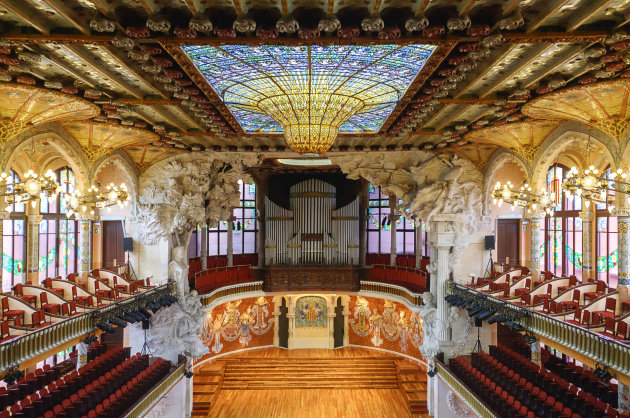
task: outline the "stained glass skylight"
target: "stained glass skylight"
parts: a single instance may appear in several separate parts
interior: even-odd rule
[[[339,133],[373,133],[379,130],[435,49],[435,45],[368,45],[290,46],[272,45],[256,46],[236,45],[204,46],[182,46],[184,51],[230,110],[246,133],[282,133],[284,128],[270,115],[284,106],[295,107],[295,101],[288,105],[281,97],[296,93],[305,97],[325,96],[332,97],[352,109],[351,116],[343,121],[339,128]],[[309,101],[305,106],[313,106]]]

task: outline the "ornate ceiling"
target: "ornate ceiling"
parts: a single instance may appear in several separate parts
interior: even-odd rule
[[[357,123],[347,122],[330,153],[349,150],[420,149],[459,153],[482,168],[497,148],[507,147],[528,157],[546,131],[540,123],[522,122],[529,117],[597,122],[606,132],[619,133],[618,116],[625,121],[625,102],[619,102],[627,90],[630,39],[625,31],[630,16],[630,4],[623,0],[371,0],[285,1],[231,0],[0,0],[0,80],[25,90],[45,89],[84,110],[68,113],[60,102],[54,114],[68,123],[88,119],[114,127],[138,127],[133,140],[120,134],[113,143],[107,134],[87,140],[85,124],[78,143],[96,159],[102,151],[94,151],[105,140],[107,150],[124,149],[142,171],[153,162],[176,153],[203,150],[270,152],[291,155],[274,122],[255,116],[248,104],[222,99],[219,83],[189,51],[229,49],[291,48],[304,51],[342,47],[379,53],[388,48],[435,48],[429,56],[388,67],[391,81],[404,81],[392,88],[399,97]],[[13,102],[2,101],[3,130],[21,108]],[[560,115],[549,104],[572,101],[573,110]],[[237,69],[220,74],[229,80]],[[606,107],[607,116],[592,105]],[[253,70],[240,73],[247,77],[257,73]],[[398,68],[411,70],[404,75]]]

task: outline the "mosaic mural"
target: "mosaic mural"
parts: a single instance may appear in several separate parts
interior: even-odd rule
[[[325,298],[314,296],[300,297],[296,302],[295,315],[295,327],[327,327],[327,306]]]
[[[274,318],[272,317],[273,307],[271,300],[262,296],[258,298],[250,298],[228,302],[216,307],[207,314],[201,339],[210,349],[211,353],[217,354],[247,347],[271,345],[273,341],[273,328]]]
[[[417,358],[422,358],[418,347],[423,343],[424,330],[422,317],[418,314],[410,311],[406,306],[388,300],[357,296],[353,296],[350,300],[349,309],[351,313],[349,320],[350,327],[352,331],[349,336],[349,344],[371,346],[404,353]]]

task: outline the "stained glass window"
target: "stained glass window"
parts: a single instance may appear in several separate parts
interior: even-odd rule
[[[595,267],[596,271],[597,279],[606,281],[611,288],[616,288],[618,281],[618,229],[617,218],[611,215],[606,204],[598,204],[596,207],[596,263]],[[609,179],[610,173],[610,167],[603,173],[602,177]]]
[[[256,205],[255,184],[247,184],[240,180],[238,181],[240,192],[240,202],[239,207],[233,209],[234,220],[233,223],[233,254],[251,254],[256,253],[256,233],[257,229],[256,218]]]
[[[278,107],[274,97],[283,94],[299,92],[306,98],[321,94],[335,93],[360,102],[359,110],[342,125],[338,132],[347,133],[377,132],[436,48],[434,45],[358,45],[300,46],[262,45],[257,46],[237,45],[210,46],[206,45],[192,45],[181,47],[235,117],[246,133],[282,133],[282,127],[266,112],[271,105]]]
[[[406,217],[401,216],[396,222],[396,249],[398,254],[415,254],[415,225],[414,221]],[[398,204],[402,204],[402,200],[398,200]]]
[[[201,257],[201,249],[202,229],[198,225],[194,230],[191,237],[188,249],[188,257],[190,258]]]
[[[42,199],[40,205],[40,212],[43,218],[39,226],[39,249],[38,268],[40,281],[46,278],[60,276],[65,279],[68,273],[76,273],[78,269],[78,222],[65,216],[66,208],[62,198],[58,197],[54,199]],[[54,172],[60,184],[62,194],[72,193],[75,188],[75,177],[73,171],[68,167],[64,167]]]
[[[12,170],[10,170],[7,180],[7,191],[12,193],[14,184],[21,183],[21,180],[17,174]],[[11,212],[18,213],[25,213],[25,203],[14,203],[9,205]]]
[[[2,279],[2,292],[9,292],[15,283],[22,283],[25,273],[26,246],[25,219],[6,219],[1,222],[3,222],[3,230]]]
[[[368,205],[367,242],[367,253],[386,254],[391,252],[391,221],[389,217],[390,212],[388,196],[381,192],[381,187],[369,184]]]
[[[227,255],[227,231],[228,223],[225,221],[220,221],[216,227],[212,228],[208,228],[208,253],[210,256],[219,255]]]

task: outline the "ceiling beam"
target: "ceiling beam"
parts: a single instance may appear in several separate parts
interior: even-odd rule
[[[63,3],[59,0],[44,0],[44,3],[50,7],[82,33],[84,35],[90,35],[90,30],[85,28],[80,19],[73,10],[69,8]]]
[[[201,125],[190,115],[185,111],[184,111],[180,105],[176,105],[175,108],[182,114],[194,125],[199,129],[203,131],[206,129]]]
[[[0,5],[12,13],[37,30],[47,35],[50,33],[49,23],[41,19],[41,15],[35,10],[23,1],[15,0],[0,0]]]
[[[585,2],[585,4],[580,3],[581,6],[579,10],[576,10],[575,17],[572,15],[566,27],[566,32],[572,32],[585,23],[590,19],[596,14],[603,10],[612,4],[616,0],[607,0],[605,1],[597,1]]]
[[[176,119],[172,116],[168,114],[158,107],[158,105],[150,105],[151,109],[153,110],[161,116],[169,123],[181,131],[186,131],[186,128],[182,125],[180,121]]]
[[[526,32],[530,33],[540,27],[554,14],[571,0],[548,0],[545,2],[541,2],[540,12],[526,25]]]
[[[119,101],[125,104],[134,105],[171,105],[176,106],[180,104],[182,100],[172,99],[120,99]]]

